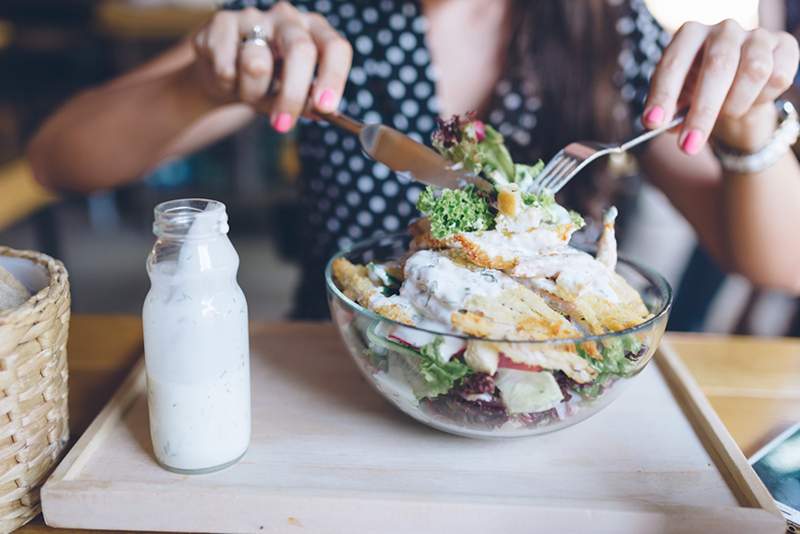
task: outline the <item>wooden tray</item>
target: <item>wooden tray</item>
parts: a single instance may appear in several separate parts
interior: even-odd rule
[[[143,365],[137,367],[41,490],[46,524],[77,528],[201,532],[294,532],[301,526],[314,533],[505,532],[692,532],[782,533],[786,526],[770,497],[676,355],[664,344],[656,361],[605,411],[574,427],[543,436],[496,441],[467,440],[431,430],[395,410],[367,385],[346,353],[333,326],[326,324],[275,324],[252,332],[253,432],[252,447],[241,462],[225,471],[203,476],[180,476],[158,468],[152,456],[148,428]]]

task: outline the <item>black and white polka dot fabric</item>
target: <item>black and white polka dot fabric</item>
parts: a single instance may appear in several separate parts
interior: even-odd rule
[[[670,34],[661,27],[646,7],[645,0],[631,0],[629,12],[617,21],[616,30],[623,36],[622,47],[618,59],[620,69],[617,74],[617,82],[620,87],[622,100],[632,106],[633,116],[638,117],[642,114],[650,79],[662,54],[663,49],[668,45],[671,39]],[[644,129],[638,119],[633,126],[638,129]]]
[[[354,61],[341,107],[346,113],[367,123],[385,123],[422,142],[430,138],[438,111],[434,87],[435,77],[428,52],[424,45],[425,21],[415,3],[384,0],[357,9],[355,3],[319,1],[297,3],[322,14],[354,45]],[[422,187],[397,177],[385,166],[364,157],[354,136],[325,124],[304,122],[298,138],[306,186],[311,195],[306,195],[309,225],[308,241],[311,255],[320,258],[328,257],[335,249],[346,247],[356,241],[380,232],[395,232],[405,227],[415,213],[414,206]]]
[[[361,152],[356,138],[327,124],[303,120],[298,133],[298,141],[304,176],[305,244],[304,276],[299,294],[297,317],[319,317],[327,314],[321,272],[327,258],[335,251],[363,238],[401,230],[416,216],[415,204],[422,188],[397,176],[384,165],[371,161]],[[319,0],[294,0],[293,5],[300,9],[320,13],[351,42],[354,50],[353,65],[340,109],[364,123],[385,123],[420,141],[429,141],[439,109],[435,91],[436,73],[425,43],[426,23],[419,1],[381,0],[370,2]],[[533,159],[547,155],[536,152],[537,137],[547,132],[539,123],[541,102],[533,86],[504,76],[496,85],[485,118],[505,136],[512,154],[524,153]],[[630,17],[619,21],[618,30],[626,35],[628,44],[620,56],[621,76],[619,83],[631,102],[640,94],[666,39],[640,0],[633,0]],[[273,0],[238,0],[227,5],[231,10],[250,6],[269,8]]]

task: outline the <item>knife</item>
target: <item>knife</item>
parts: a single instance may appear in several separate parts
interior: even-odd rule
[[[390,127],[380,124],[372,124],[366,125],[340,113],[336,112],[325,114],[316,113],[323,119],[340,128],[358,136],[363,151],[372,159],[384,164],[400,176],[437,188],[457,188],[471,183],[484,191],[490,191],[494,188],[488,181],[466,170],[455,168],[453,164],[427,146]]]

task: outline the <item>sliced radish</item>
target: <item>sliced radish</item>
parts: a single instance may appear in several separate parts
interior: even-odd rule
[[[407,341],[393,334],[392,334],[388,336],[388,340],[389,339],[405,346],[413,348],[418,348],[413,345]]]
[[[399,326],[394,328],[387,334],[387,338],[403,345],[414,348],[419,348],[435,341],[437,337],[441,337],[443,341],[440,346],[440,356],[445,363],[465,350],[465,343],[462,339],[448,336],[439,336],[407,327],[403,327]]]
[[[513,369],[523,371],[535,372],[539,372],[543,370],[542,366],[532,365],[528,365],[521,363],[515,362],[501,352],[499,355],[499,360],[498,367],[500,368]]]

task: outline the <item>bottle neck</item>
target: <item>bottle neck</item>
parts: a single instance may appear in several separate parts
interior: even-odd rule
[[[154,211],[155,215],[153,226],[153,232],[160,239],[183,241],[208,240],[227,235],[228,229],[228,220],[225,205],[218,201],[203,199],[180,199],[165,202],[157,205]]]

